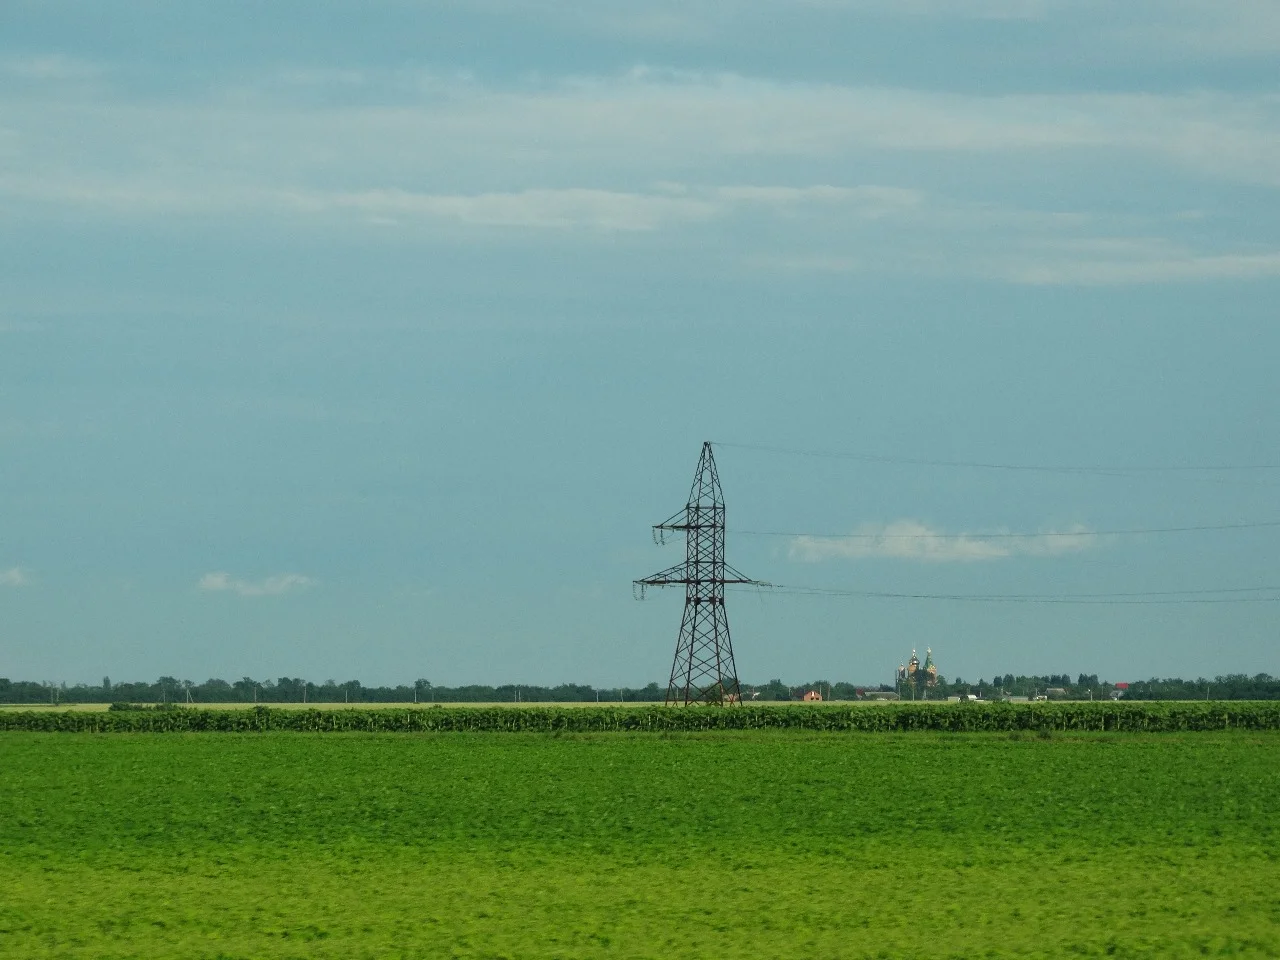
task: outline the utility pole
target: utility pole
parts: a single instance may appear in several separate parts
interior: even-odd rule
[[[666,521],[653,527],[654,543],[663,544],[667,533],[683,533],[686,540],[686,561],[633,583],[633,590],[639,600],[644,598],[646,587],[684,585],[686,592],[685,606],[666,696],[667,705],[700,703],[719,704],[740,702],[740,691],[725,608],[725,585],[730,584],[764,584],[746,577],[725,562],[725,505],[710,442],[704,442],[686,506]]]

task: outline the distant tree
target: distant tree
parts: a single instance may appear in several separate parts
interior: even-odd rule
[[[0,679],[0,702],[13,703],[135,702],[140,703],[182,702],[189,691],[193,700],[204,703],[254,702],[256,696],[262,702],[301,702],[304,689],[308,702],[410,702],[417,692],[419,701],[452,702],[546,702],[550,701],[591,702],[599,695],[601,700],[660,703],[666,699],[666,685],[653,682],[639,688],[597,690],[592,685],[565,683],[553,687],[510,683],[501,687],[479,684],[454,687],[437,686],[424,679],[394,686],[364,687],[359,681],[312,683],[287,677],[259,682],[247,676],[230,683],[213,677],[198,685],[166,675],[153,682],[112,683],[104,676],[102,687]],[[1169,699],[1200,700],[1280,699],[1280,680],[1266,673],[1251,675],[1236,673],[1206,679],[1158,678],[1130,682],[1125,697],[1137,700]],[[953,682],[939,676],[937,686],[927,691],[929,700],[980,693],[987,698],[1003,695],[1028,696],[1061,686],[1072,699],[1104,699],[1115,687],[1095,675],[1080,673],[1073,684],[1067,674],[1023,675],[995,675],[989,684],[983,680],[970,684],[957,677]],[[772,701],[792,699],[814,688],[833,700],[856,699],[858,687],[845,681],[819,681],[793,688],[776,678],[763,685],[742,684],[745,700]],[[879,690],[890,693],[895,687],[881,683]]]

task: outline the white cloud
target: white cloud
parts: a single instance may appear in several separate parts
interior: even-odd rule
[[[303,208],[312,203],[318,209],[348,209],[375,216],[441,219],[474,226],[561,229],[580,227],[602,230],[651,230],[668,224],[710,219],[720,212],[712,202],[698,197],[676,197],[645,193],[573,188],[569,189],[535,189],[516,192],[469,195],[447,195],[416,193],[402,190],[378,190],[301,200]]]
[[[1023,264],[998,272],[1013,282],[1032,285],[1072,285],[1091,286],[1192,281],[1252,279],[1280,276],[1280,251],[1254,254],[1197,255],[1190,252],[1171,257],[1062,260]]]
[[[717,186],[660,182],[645,190],[543,189],[458,195],[386,188],[356,192],[210,186],[196,191],[139,181],[0,177],[0,194],[135,216],[183,215],[260,216],[445,231],[496,231],[505,236],[528,231],[637,233],[705,227],[737,217],[773,218],[779,225],[798,221],[804,229],[789,234],[746,220],[738,239],[762,238],[776,250],[738,253],[746,268],[798,273],[880,273],[899,276],[976,277],[1026,285],[1102,285],[1257,279],[1280,275],[1280,250],[1200,250],[1157,237],[1124,235],[1132,227],[1197,226],[1205,217],[1169,216],[1166,223],[1144,222],[1130,214],[1041,212],[937,198],[917,189],[871,184],[853,186],[741,184]]]
[[[655,233],[716,253],[719,270],[768,265],[792,271],[876,271],[899,276],[968,276],[1022,284],[1120,284],[1275,276],[1280,240],[1269,240],[1262,215],[1242,224],[1239,206],[1210,207],[1196,220],[1168,216],[1185,176],[1252,185],[1265,204],[1280,181],[1280,96],[1261,93],[983,95],[817,83],[784,83],[732,75],[637,68],[625,74],[495,86],[429,71],[279,71],[211,96],[151,102],[72,86],[57,96],[0,95],[0,208],[7,219],[46,216],[49,207],[120,219],[166,216],[303,223],[309,228],[339,230],[357,226],[422,230],[434,237],[469,231],[500,239],[541,233]],[[1102,200],[1086,171],[1106,166],[1130,184],[1148,179],[1161,185],[1117,203]],[[980,202],[993,191],[1020,198],[1016,209]],[[1152,233],[1183,240],[1140,248]],[[862,170],[872,182],[856,182],[848,172]],[[1017,191],[991,185],[1007,176]]]
[[[277,199],[301,210],[319,212],[348,211],[395,220],[406,219],[444,220],[473,226],[554,229],[584,228],[608,231],[644,231],[726,217],[741,211],[756,209],[787,215],[822,208],[837,208],[871,220],[918,208],[924,199],[918,191],[874,185],[851,187],[816,185],[803,187],[781,186],[732,186],[712,187],[665,183],[645,191],[615,191],[595,189],[533,189],[516,192],[457,195],[418,193],[405,190],[383,190],[333,194],[289,194]]]
[[[23,568],[15,566],[7,569],[0,570],[0,586],[7,587],[20,587],[29,585],[30,580]]]
[[[48,55],[0,58],[0,74],[24,81],[56,82],[92,80],[102,75],[103,70],[94,63],[57,54]]]
[[[851,187],[820,184],[807,186],[726,186],[716,189],[715,196],[721,200],[740,205],[764,205],[780,210],[820,207],[840,209],[865,218],[874,219],[916,211],[924,205],[925,197],[922,191],[881,185],[862,185]]]
[[[441,194],[390,188],[355,192],[260,188],[256,189],[207,187],[198,191],[140,181],[123,182],[100,179],[23,178],[0,176],[0,190],[16,197],[142,215],[185,213],[242,214],[267,210],[298,216],[353,215],[367,222],[390,224],[435,221],[469,226],[560,230],[581,228],[605,231],[647,231],[685,223],[704,222],[754,208],[784,215],[834,208],[864,219],[878,219],[917,210],[925,199],[919,191],[876,185],[845,186],[815,185],[801,187],[738,185],[707,187],[663,182],[644,192],[577,188],[541,189],[473,194]]]
[[[995,248],[956,249],[954,256],[923,255],[904,261],[900,251],[879,250],[855,254],[826,253],[783,256],[755,255],[748,260],[756,268],[788,272],[851,274],[876,272],[942,277],[977,277],[1030,286],[1100,286],[1260,279],[1280,276],[1280,251],[1215,254],[1187,250],[1142,256],[1120,252],[1122,245],[1108,238],[1093,238],[1088,245],[1100,248],[1115,244],[1115,254],[1085,256],[1062,249],[1036,249],[1040,244],[1023,241],[1029,249],[1012,257]],[[1011,237],[1007,246],[1017,246]]]
[[[775,26],[781,20],[826,15],[819,23],[828,26],[832,15],[950,19],[1009,20],[1043,19],[1056,0],[646,0],[642,2],[598,2],[586,4],[567,4],[553,0],[473,0],[473,4],[508,16],[513,13],[537,16],[542,21],[560,22],[561,26],[605,36],[652,41],[732,43],[736,33],[750,35]]]
[[[1173,95],[1094,93],[976,95],[901,88],[777,82],[734,75],[637,69],[623,75],[584,77],[513,87],[492,87],[470,80],[423,74],[424,93],[400,72],[332,80],[333,85],[370,90],[368,103],[334,105],[308,91],[300,103],[274,76],[212,98],[151,102],[95,94],[49,98],[0,97],[0,109],[23,162],[9,167],[15,174],[130,180],[130,175],[161,188],[178,184],[187,189],[317,189],[321,183],[342,194],[394,189],[433,194],[509,192],[538,188],[620,189],[619,182],[704,179],[689,172],[702,171],[724,183],[723,162],[734,158],[805,157],[834,164],[832,172],[861,152],[1032,154],[1024,162],[1042,164],[1044,151],[1104,151],[1108,160],[1181,166],[1207,176],[1280,185],[1275,157],[1280,129],[1280,100],[1268,94],[1207,92]],[[387,84],[397,91],[389,106]]]
[[[649,35],[674,40],[733,40],[735,30],[766,29],[784,17],[795,18],[815,13],[828,15],[815,24],[856,29],[871,21],[890,18],[940,22],[961,20],[1037,21],[1047,29],[1038,40],[1046,53],[1059,34],[1076,43],[1082,27],[1092,48],[1086,55],[1130,63],[1135,59],[1246,56],[1280,50],[1280,7],[1272,0],[1125,0],[1122,13],[1113,0],[702,0],[649,0],[640,13],[634,4],[623,5],[631,13],[606,15],[607,4],[592,4],[586,18],[576,9],[571,12],[597,31],[627,35],[641,31],[627,28],[636,23],[652,23]],[[503,5],[541,6],[548,15],[565,6],[550,0],[496,0]]]
[[[1053,0],[803,0],[808,6],[847,9],[862,12],[916,17],[927,16],[959,19],[1006,20],[1044,19],[1051,7]]]
[[[212,592],[233,592],[241,596],[274,596],[308,588],[314,584],[314,580],[301,574],[291,573],[270,576],[256,582],[235,578],[225,572],[213,572],[203,575],[198,584],[199,589]]]
[[[1280,5],[1271,0],[1145,0],[1144,7],[1126,20],[1135,25],[1103,29],[1104,41],[1118,48],[1137,49],[1149,57],[1160,56],[1169,59],[1191,56],[1220,58],[1261,55],[1280,51]]]
[[[1098,538],[1082,526],[1076,525],[1066,530],[1010,535],[1006,530],[997,535],[967,534],[948,534],[914,520],[899,520],[884,525],[871,524],[861,525],[851,536],[838,538],[803,536],[792,539],[789,552],[790,557],[807,563],[836,559],[889,558],[935,563],[984,561],[1017,556],[1054,556],[1082,551],[1095,544]]]

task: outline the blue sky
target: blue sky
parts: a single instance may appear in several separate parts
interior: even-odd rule
[[[1280,471],[1164,472],[1128,468],[1278,463],[1280,242],[1280,6],[1263,0],[1088,2],[1041,0],[552,3],[547,0],[355,3],[9,2],[0,11],[0,675],[54,680],[289,675],[369,681],[642,683],[666,678],[681,610],[675,592],[633,602],[629,581],[676,562],[680,546],[653,547],[647,528],[682,505],[702,440],[874,457],[1127,468],[1117,474],[1041,473],[814,458],[725,445],[717,454],[729,507],[731,562],[779,584],[909,593],[1053,594],[1280,586],[1280,529],[1073,538],[1038,535],[1280,519]],[[913,647],[932,646],[945,675],[1095,670],[1112,678],[1279,669],[1280,604],[1036,605],[741,595],[729,610],[743,677],[886,679]],[[837,541],[751,536],[746,530],[895,537]],[[958,537],[993,531],[1031,534],[1015,541]]]

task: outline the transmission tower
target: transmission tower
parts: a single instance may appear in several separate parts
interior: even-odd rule
[[[736,703],[741,697],[725,608],[725,584],[757,584],[725,562],[725,505],[710,442],[703,445],[687,505],[670,519],[653,527],[654,542],[663,544],[668,533],[684,533],[686,540],[686,561],[633,583],[641,600],[647,587],[684,585],[686,593],[684,612],[666,697],[667,704]]]

